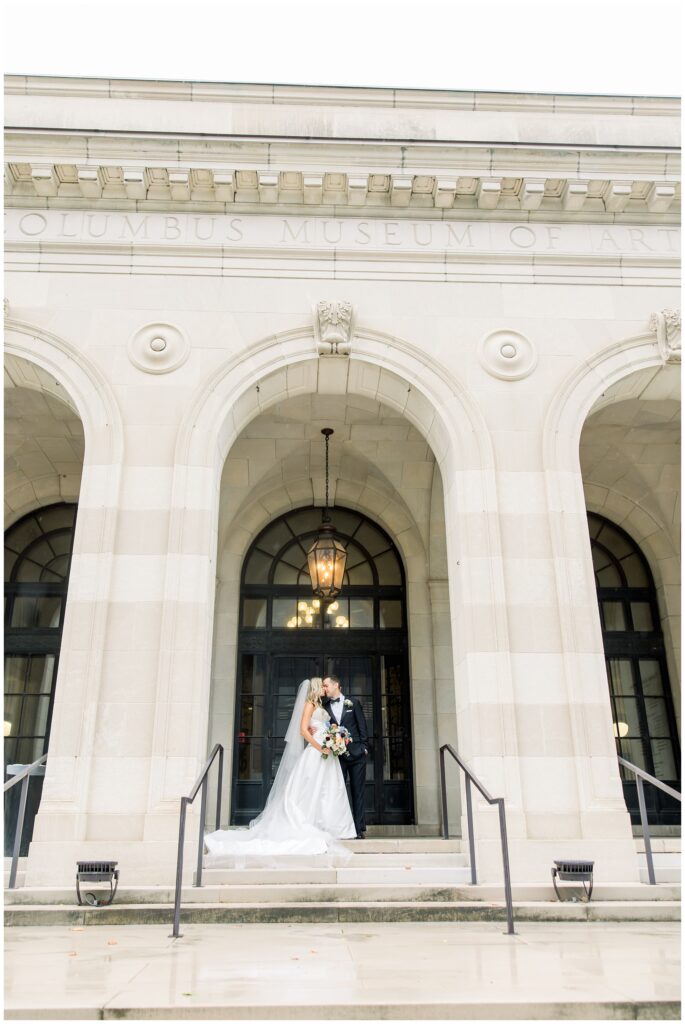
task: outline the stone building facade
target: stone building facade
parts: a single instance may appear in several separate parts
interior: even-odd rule
[[[6,540],[8,548],[6,735],[10,760],[27,763],[47,750],[47,770],[28,853],[28,884],[68,883],[78,857],[117,858],[129,881],[170,881],[174,872],[179,797],[189,791],[214,742],[225,745],[223,822],[246,820],[264,798],[279,751],[278,731],[295,683],[310,671],[342,668],[345,683],[364,696],[376,739],[368,805],[378,824],[433,835],[440,829],[439,747],[453,744],[492,793],[505,796],[514,880],[546,879],[555,856],[590,857],[600,880],[637,880],[628,782],[620,776],[616,752],[677,783],[679,684],[679,105],[674,99],[467,93],[9,77],[6,81]],[[334,521],[360,554],[339,621],[297,622],[303,582],[282,538],[304,538],[325,498],[323,427],[333,427],[329,489]],[[500,878],[499,838],[494,810],[475,803],[480,877]],[[452,828],[459,831],[459,781],[448,769]],[[673,808],[653,806],[655,822],[672,822]]]

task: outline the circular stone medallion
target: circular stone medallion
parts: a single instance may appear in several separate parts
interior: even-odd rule
[[[149,373],[165,373],[173,371],[184,363],[190,352],[190,345],[182,331],[172,324],[159,322],[144,325],[133,335],[128,345],[128,355],[131,362],[138,368]]]
[[[523,335],[513,330],[502,329],[490,333],[481,340],[478,347],[478,355],[482,366],[492,376],[506,380],[517,380],[526,377],[535,369],[537,362],[537,352],[531,341]]]

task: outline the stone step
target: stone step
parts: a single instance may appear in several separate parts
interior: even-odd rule
[[[263,880],[260,884],[206,884],[199,888],[188,886],[182,889],[182,904],[253,904],[348,903],[369,902],[380,903],[439,902],[500,903],[504,901],[503,886],[495,884],[444,886],[422,884],[338,884],[320,885],[305,881],[298,884],[277,884]],[[663,885],[651,886],[634,883],[602,883],[595,886],[592,902],[678,902],[682,891],[679,885]],[[17,889],[5,893],[5,906],[53,906],[76,907],[76,897],[74,888],[46,888]],[[164,905],[173,903],[174,891],[170,886],[148,887],[122,887],[118,891],[113,905]],[[551,883],[537,884],[513,884],[512,893],[514,903],[552,902],[556,899]],[[571,901],[583,891],[580,886],[563,886],[564,901]]]
[[[216,903],[192,904],[182,907],[181,924],[266,923],[371,923],[417,921],[507,921],[504,904],[484,901],[455,901],[445,902],[417,901],[395,902],[368,901],[364,902],[317,902],[293,904],[228,904]],[[138,904],[121,905],[116,902],[109,907],[87,908],[60,906],[6,906],[4,917],[6,927],[59,925],[82,926],[94,925],[145,924],[171,926],[173,908],[171,903],[160,905]],[[673,901],[595,901],[588,904],[567,902],[515,902],[514,920],[567,922],[578,921],[680,921],[680,903]]]
[[[473,1001],[397,1002],[387,1001],[335,1002],[335,1018],[342,1020],[465,1020],[533,1020],[548,1021],[575,1020],[638,1019],[681,1020],[681,1004],[679,1000],[645,999],[571,999],[553,1000],[479,1000],[475,1008]],[[320,1004],[288,1002],[271,1004],[255,1003],[224,1003],[214,1000],[203,1003],[196,999],[188,1006],[173,1004],[154,1007],[133,1001],[123,1006],[123,997],[119,996],[115,1007],[80,1006],[77,1018],[70,1009],[40,1005],[18,1010],[6,1009],[5,1020],[128,1020],[137,1022],[149,1020],[321,1020],[322,1008]]]
[[[657,837],[651,837],[651,844],[655,876],[658,883],[672,883],[681,881],[681,838],[673,836]],[[646,883],[648,879],[647,863],[643,836],[634,838],[637,855],[641,881]]]
[[[26,874],[24,870],[19,871],[18,869],[16,880],[16,888],[23,887],[25,883],[25,876]],[[4,873],[4,889],[7,890],[9,885],[10,873],[8,869]]]
[[[681,837],[650,837],[652,851],[654,855],[663,854],[681,854]],[[633,838],[637,853],[644,853],[645,848],[644,843],[644,838],[641,836]]]
[[[429,867],[402,866],[386,868],[340,867],[332,869],[307,870],[284,872],[279,869],[204,869],[203,874],[203,884],[249,884],[294,882],[332,884],[408,884],[457,885],[470,883],[470,869],[466,867]]]
[[[345,840],[341,843],[355,854],[383,853],[392,854],[399,853],[403,854],[414,853],[429,854],[462,853],[466,854],[468,850],[468,843],[464,843],[462,839],[453,838],[445,840],[439,837],[428,837],[424,836],[411,838],[393,837],[369,837],[362,841],[356,840]]]
[[[357,854],[345,861],[341,860],[332,865],[322,864],[322,858],[292,857],[264,858],[264,862],[246,858],[231,857],[225,863],[213,857],[205,857],[204,872],[214,872],[237,868],[259,872],[268,869],[302,873],[303,878],[308,872],[351,870],[380,870],[459,869],[469,866],[465,855],[461,853],[399,853],[395,854],[377,853]]]

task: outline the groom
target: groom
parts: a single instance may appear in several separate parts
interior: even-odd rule
[[[350,742],[346,755],[339,758],[345,781],[349,778],[351,795],[352,812],[358,839],[364,839],[366,827],[365,818],[365,786],[366,762],[368,755],[368,733],[362,706],[358,698],[346,698],[341,691],[340,681],[337,676],[331,675],[322,680],[325,696],[322,701],[322,705],[334,721],[346,728],[350,734]]]

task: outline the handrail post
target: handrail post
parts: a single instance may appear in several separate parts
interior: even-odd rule
[[[440,765],[441,787],[442,813],[442,831],[444,839],[449,839],[449,834],[448,811],[447,800],[446,779],[445,756],[444,748],[440,748]]]
[[[199,834],[198,845],[196,874],[194,887],[202,887],[203,854],[204,854],[204,835],[207,799],[208,775],[205,774],[202,784],[202,789],[199,826]]]
[[[467,815],[467,821],[469,844],[469,850],[471,873],[471,885],[477,885],[476,857],[474,829],[473,824],[473,812],[472,803],[471,784],[469,776],[465,773],[465,788]]]
[[[499,818],[502,852],[504,885],[507,914],[507,934],[514,934],[513,904],[512,897],[510,870],[508,848],[508,843],[504,799],[500,798],[497,800],[499,813]]]
[[[223,759],[224,755],[223,746],[219,750],[217,797],[215,825],[217,831],[220,830],[221,824],[222,784],[223,786]]]
[[[653,860],[651,845],[651,839],[649,829],[644,792],[644,784],[642,778],[636,774],[635,776],[636,780],[639,809],[643,832],[649,882],[650,885],[655,885],[656,881]]]
[[[18,863],[22,838],[28,791],[28,784],[31,776],[28,774],[22,779],[22,784],[17,822],[15,834],[11,868],[9,882],[9,889],[15,889],[18,867]]]
[[[173,927],[171,938],[179,938],[181,893],[182,886],[183,858],[185,836],[186,812],[188,802],[186,797],[182,797],[181,801],[179,823],[179,832],[175,895]]]

